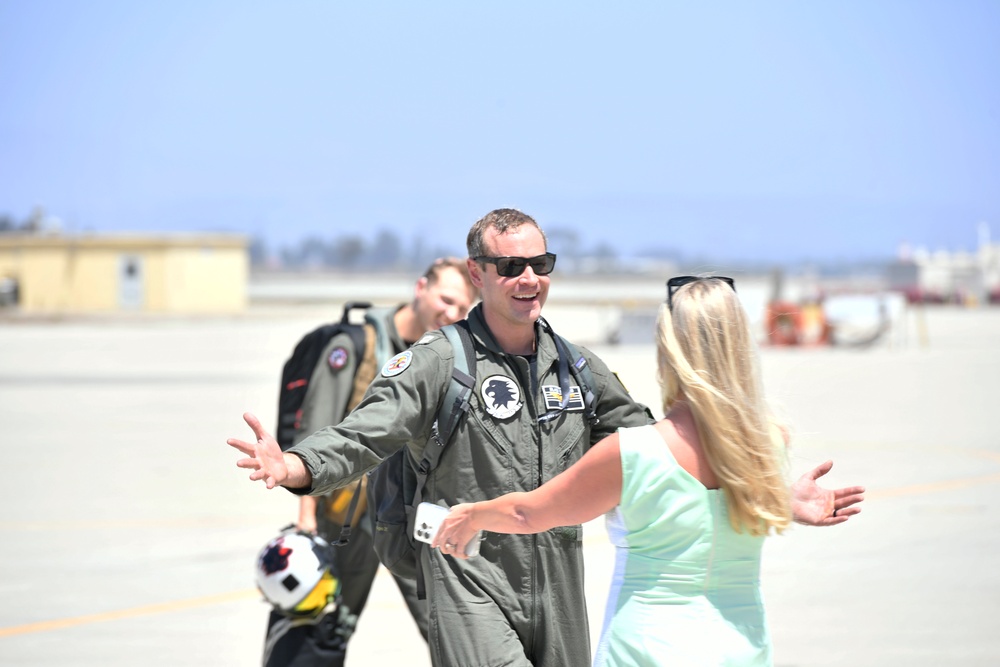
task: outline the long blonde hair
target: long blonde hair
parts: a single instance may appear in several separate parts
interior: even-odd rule
[[[706,278],[683,285],[673,294],[672,309],[666,304],[661,306],[657,322],[658,372],[665,414],[681,397],[689,403],[707,460],[724,492],[733,529],[755,535],[767,535],[772,528],[779,533],[789,526],[791,519],[789,492],[784,475],[784,459],[781,442],[765,404],[756,351],[745,313],[733,289],[721,280]]]

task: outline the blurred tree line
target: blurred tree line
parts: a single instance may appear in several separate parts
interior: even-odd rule
[[[449,245],[431,242],[417,234],[405,239],[392,229],[382,228],[372,237],[352,232],[328,237],[314,232],[289,243],[272,246],[261,236],[252,237],[248,248],[251,265],[256,271],[349,271],[353,270],[414,272],[423,270],[436,258],[446,256],[465,257],[464,237]],[[680,252],[669,248],[646,246],[624,257],[613,243],[616,239],[601,239],[592,245],[585,242],[578,230],[568,227],[553,227],[546,231],[549,249],[557,254],[559,272],[595,274],[661,272],[672,270],[685,261]],[[39,205],[20,221],[8,213],[0,212],[0,233],[60,233],[64,230],[62,220],[48,213]]]
[[[261,237],[252,238],[249,250],[251,263],[254,268],[297,271],[322,270],[352,270],[403,271],[422,270],[435,258],[447,255],[465,256],[464,250],[431,245],[419,238],[405,240],[392,230],[382,229],[370,240],[359,234],[344,234],[327,238],[317,234],[310,234],[291,244],[271,249]]]
[[[43,207],[36,207],[20,222],[8,213],[0,213],[0,233],[8,232],[15,233],[35,233],[44,231],[57,232],[61,230],[61,221],[57,218],[49,216]]]
[[[465,257],[464,239],[449,247],[429,243],[417,235],[407,240],[391,229],[380,229],[371,240],[353,233],[329,237],[311,234],[292,243],[272,248],[260,237],[252,238],[250,248],[251,265],[256,269],[297,271],[330,270],[421,271],[436,258],[447,255]],[[584,243],[577,231],[569,228],[555,228],[546,232],[550,250],[557,252],[559,271],[592,273],[615,272],[637,268],[631,263],[623,263],[616,248],[606,239],[589,246]],[[662,250],[648,253],[650,261],[673,261],[676,252]]]

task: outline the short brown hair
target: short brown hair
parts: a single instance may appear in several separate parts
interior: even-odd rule
[[[470,258],[474,258],[487,255],[484,239],[486,231],[490,228],[496,229],[497,234],[503,234],[515,230],[525,223],[536,227],[542,235],[543,240],[547,250],[547,240],[544,233],[533,218],[515,209],[502,208],[492,211],[475,223],[470,230],[467,239],[467,248]]]
[[[479,289],[473,284],[466,261],[455,257],[442,257],[434,260],[424,273],[422,277],[426,278],[428,286],[433,286],[439,278],[441,271],[450,268],[454,269],[460,272],[466,283],[472,302],[476,301],[479,297]]]

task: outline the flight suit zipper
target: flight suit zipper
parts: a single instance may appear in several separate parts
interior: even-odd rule
[[[511,366],[517,370],[517,379],[522,388],[523,404],[528,411],[532,424],[537,423],[538,410],[536,404],[537,397],[534,390],[534,385],[541,382],[532,382],[530,364],[525,357],[518,355],[506,355]],[[537,611],[539,603],[536,593],[537,589],[537,574],[538,534],[531,534],[530,607],[530,635],[527,639],[526,646],[531,648],[531,653],[534,654],[534,645],[538,615]],[[540,434],[538,428],[532,428],[535,455],[532,490],[537,488],[541,485],[543,464],[544,459]]]

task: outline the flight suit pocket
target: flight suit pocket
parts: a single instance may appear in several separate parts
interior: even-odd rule
[[[556,454],[546,480],[564,471],[580,459],[590,446],[589,438],[590,434],[589,427],[584,416],[577,412],[567,412],[549,424],[543,425],[543,434],[553,442]]]
[[[550,531],[553,535],[566,542],[582,542],[582,530],[580,526],[562,526],[551,529]]]

